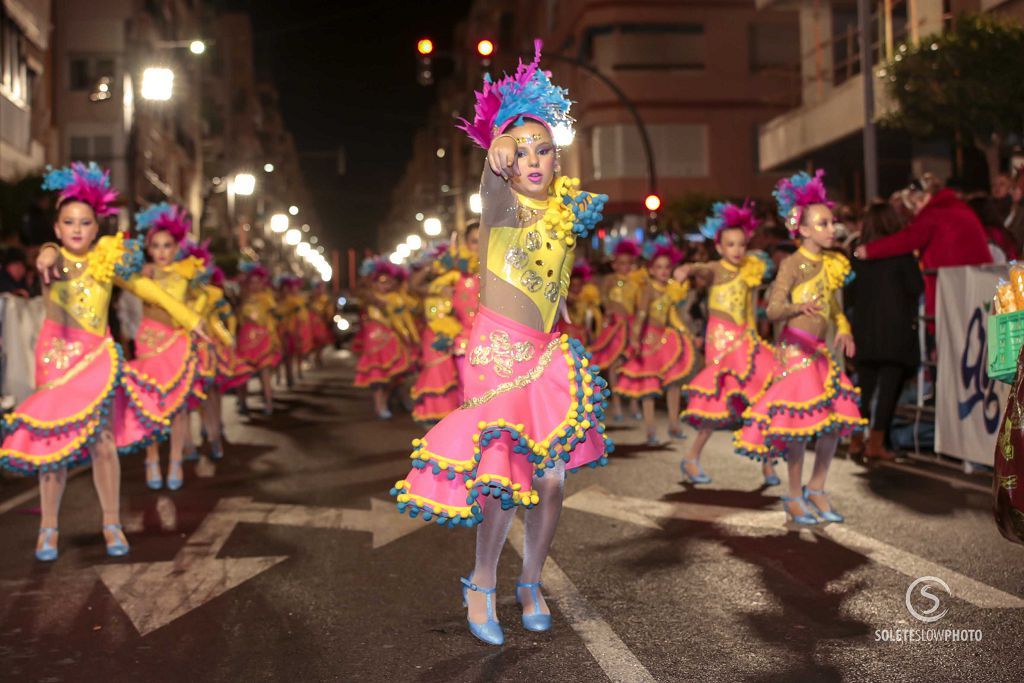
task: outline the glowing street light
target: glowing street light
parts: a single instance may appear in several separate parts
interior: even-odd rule
[[[494,54],[495,48],[494,44],[491,40],[485,39],[481,39],[477,45],[477,52],[482,57],[489,57]]]
[[[300,257],[305,257],[311,252],[311,247],[309,243],[304,242],[300,242],[296,247],[296,254]]]
[[[234,177],[233,188],[235,195],[248,196],[254,193],[256,182],[255,176],[249,173],[239,173]]]
[[[325,265],[320,271],[321,278],[324,282],[328,282],[332,280],[333,274],[333,270],[329,265]]]
[[[575,133],[571,125],[565,124],[554,127],[552,132],[553,136],[553,141],[557,147],[566,147],[572,144],[574,140]]]
[[[271,216],[270,223],[272,232],[280,234],[286,232],[289,227],[289,219],[287,215],[279,213]]]
[[[390,255],[389,259],[393,264],[397,265],[401,265],[405,259],[396,252]]]
[[[407,239],[406,243],[410,249],[415,250],[419,250],[422,246],[422,240],[419,235],[414,234],[410,234]]]
[[[284,242],[289,245],[292,246],[298,245],[301,241],[302,234],[301,231],[294,228],[286,230],[284,237]]]
[[[273,164],[271,163],[266,163],[263,168],[266,173],[270,173],[274,172],[275,168]]]
[[[439,236],[442,231],[442,223],[438,218],[434,217],[424,219],[423,223],[424,231],[426,235],[433,237]]]
[[[428,38],[422,38],[417,43],[417,50],[419,54],[423,56],[427,56],[434,52],[434,45],[432,41]]]
[[[469,206],[471,211],[476,214],[480,214],[482,211],[482,201],[480,193],[472,193],[469,198]]]
[[[411,251],[409,245],[402,243],[396,246],[395,253],[400,254],[403,258],[408,256]]]
[[[171,99],[173,92],[174,72],[170,69],[162,67],[152,67],[144,69],[141,87],[141,95],[143,99],[154,101],[166,101]]]
[[[291,205],[288,210],[288,213],[293,216],[297,216],[299,212],[299,208],[295,205]]]
[[[190,52],[193,54],[198,55],[204,54],[206,50],[206,46],[204,42],[200,40],[193,40],[189,45]]]
[[[418,222],[422,222],[424,219],[424,214],[420,212],[419,212],[415,214],[415,218]]]

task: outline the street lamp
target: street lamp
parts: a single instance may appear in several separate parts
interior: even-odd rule
[[[266,173],[273,173],[275,169],[274,165],[271,163],[266,163],[263,168]]]
[[[333,274],[333,270],[330,266],[325,264],[323,268],[319,271],[322,279],[324,282],[328,282],[332,280]]]
[[[403,258],[408,256],[410,253],[410,248],[406,243],[401,243],[395,248],[395,253],[400,254]]]
[[[434,217],[424,219],[423,223],[424,231],[426,235],[433,237],[439,236],[442,231],[442,223],[438,218]]]
[[[296,216],[299,212],[299,208],[295,205],[291,205],[288,210],[288,213],[293,216]]]
[[[204,42],[200,40],[194,40],[189,43],[189,48],[192,54],[197,55],[203,54],[206,50],[206,46]]]
[[[286,232],[289,226],[289,220],[287,215],[278,213],[271,216],[270,223],[272,232],[280,234]]]
[[[309,243],[304,242],[300,242],[296,247],[296,254],[300,257],[304,258],[311,252],[311,247]]]
[[[424,214],[420,212],[419,212],[415,214],[415,218],[418,222],[422,222],[424,219]]]
[[[391,254],[389,258],[390,262],[396,265],[401,265],[404,260],[402,256],[396,252]]]
[[[142,79],[141,90],[141,95],[144,99],[154,101],[166,101],[171,99],[173,92],[174,72],[170,69],[163,67],[149,67],[144,70]]]
[[[236,195],[245,196],[249,196],[254,193],[256,182],[255,176],[249,173],[239,173],[234,177],[233,190]]]
[[[471,211],[476,214],[480,214],[482,211],[482,201],[480,193],[472,193],[469,198],[469,206]]]
[[[293,246],[297,245],[301,242],[302,232],[294,228],[286,230],[284,237],[284,242],[289,245]]]
[[[419,250],[422,246],[422,240],[419,235],[415,234],[410,234],[407,239],[406,243],[410,249],[415,250]]]

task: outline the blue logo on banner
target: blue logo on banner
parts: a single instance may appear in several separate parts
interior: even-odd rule
[[[966,340],[961,359],[961,379],[963,388],[970,392],[964,400],[958,403],[958,413],[961,420],[965,419],[980,402],[987,434],[995,434],[999,426],[1000,411],[999,398],[995,391],[995,381],[988,377],[986,365],[987,353],[987,336],[985,326],[983,309],[980,307],[975,310],[968,325]]]

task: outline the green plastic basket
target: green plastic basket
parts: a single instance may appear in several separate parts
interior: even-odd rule
[[[1024,339],[1024,310],[1011,313],[989,316],[988,323],[988,375],[992,378],[1007,383],[1012,383],[1017,371],[1017,361]]]

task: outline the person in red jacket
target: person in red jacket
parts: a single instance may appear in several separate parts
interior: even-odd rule
[[[904,202],[914,215],[913,220],[901,231],[860,246],[854,251],[857,259],[887,258],[918,251],[921,267],[927,271],[944,267],[986,264],[992,261],[986,231],[975,214],[951,189],[941,187],[934,177],[927,173],[921,180],[916,180],[903,194]],[[924,278],[925,308],[927,316],[934,316],[937,287],[937,275],[925,273]],[[927,329],[934,333],[934,323],[930,322]]]

